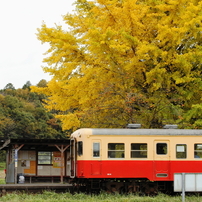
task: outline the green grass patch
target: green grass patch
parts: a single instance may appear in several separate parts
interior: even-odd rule
[[[6,167],[6,163],[4,162],[0,162],[0,171],[4,170]]]
[[[5,184],[5,173],[6,163],[4,162],[0,162],[0,184]]]
[[[0,178],[0,184],[7,184],[5,182],[5,178]]]
[[[130,195],[121,195],[117,194],[113,195],[111,194],[103,193],[99,195],[73,194],[75,195],[73,195],[69,193],[59,193],[59,194],[52,192],[47,191],[42,194],[32,194],[18,193],[8,194],[0,198],[0,201],[7,202],[38,202],[83,202],[81,201],[90,202],[142,202],[181,202],[182,198],[179,196],[172,197],[165,195],[161,194],[155,197],[142,196]],[[202,197],[196,196],[187,197],[189,196],[186,197],[186,202],[200,202],[202,201]]]

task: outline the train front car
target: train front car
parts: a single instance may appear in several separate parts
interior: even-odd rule
[[[155,194],[159,191],[166,192],[173,192],[173,187],[174,173],[202,173],[202,130],[174,129],[80,129],[71,134],[71,176],[78,186],[83,184],[89,190],[98,190],[103,189],[112,192],[141,192],[145,194]]]

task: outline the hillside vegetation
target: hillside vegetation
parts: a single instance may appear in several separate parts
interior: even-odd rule
[[[53,116],[52,112],[45,109],[43,105],[43,101],[46,97],[42,94],[37,94],[33,92],[30,92],[30,87],[31,85],[29,81],[20,89],[15,89],[12,84],[8,84],[4,89],[0,90],[0,139],[17,138],[37,139],[50,138],[67,138],[66,133],[62,131],[61,126],[61,122]],[[46,81],[42,81],[37,85],[41,86],[46,85]]]

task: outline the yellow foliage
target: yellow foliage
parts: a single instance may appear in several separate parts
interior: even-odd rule
[[[43,43],[49,43],[50,47],[47,51],[47,57],[43,59],[47,65],[42,69],[54,77],[45,88],[32,87],[33,92],[43,93],[48,96],[46,107],[50,110],[57,110],[58,116],[63,122],[64,129],[83,127],[122,127],[131,122],[141,121],[145,127],[153,127],[154,120],[171,119],[181,116],[179,108],[188,95],[192,97],[198,91],[190,93],[192,88],[201,85],[198,78],[201,71],[202,54],[201,45],[202,39],[201,35],[202,7],[202,2],[194,0],[145,0],[76,0],[76,13],[64,15],[64,20],[71,28],[66,32],[59,26],[48,28],[44,23],[38,31],[38,39]],[[144,95],[144,99],[139,99],[140,95]],[[187,102],[188,107],[192,104]]]
[[[68,114],[66,115],[57,115],[56,117],[60,119],[64,124],[63,125],[63,129],[66,130],[72,129],[75,130],[80,127],[80,122],[77,116],[75,115],[77,114]]]

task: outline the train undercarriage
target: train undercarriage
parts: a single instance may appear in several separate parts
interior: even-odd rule
[[[134,193],[135,194],[145,195],[150,196],[154,196],[158,194],[159,192],[163,193],[170,194],[173,192],[173,182],[169,181],[161,181],[153,182],[146,179],[84,179],[78,178],[80,179],[74,179],[73,186],[73,190],[77,192],[82,191],[80,192],[93,193],[100,193],[101,191],[105,191],[108,193],[130,194]]]

